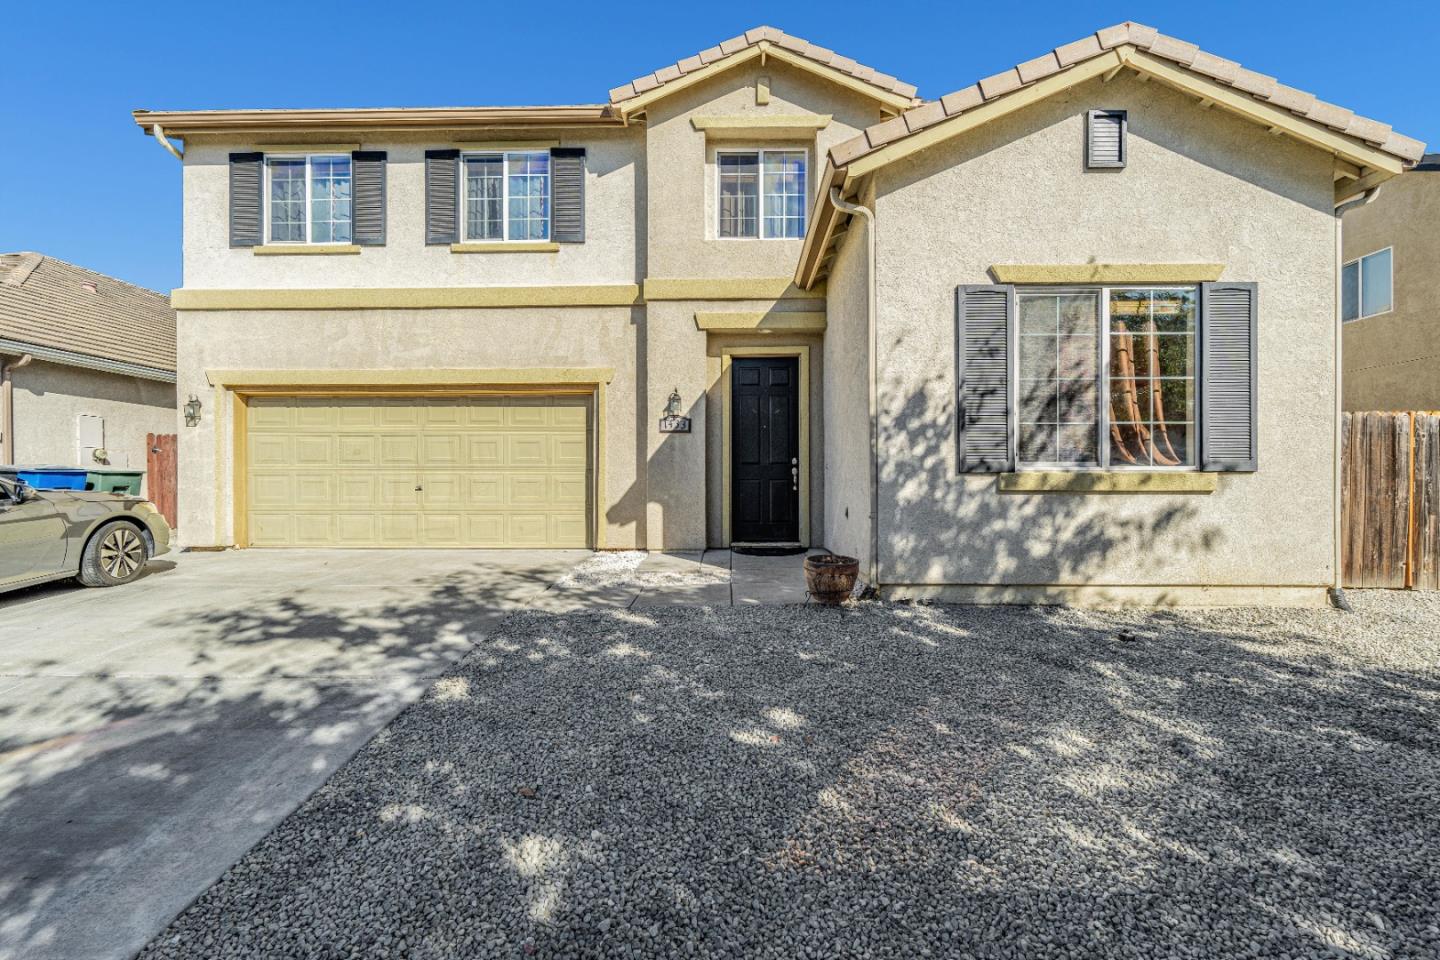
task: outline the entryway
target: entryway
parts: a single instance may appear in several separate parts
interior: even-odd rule
[[[793,356],[776,357],[734,357],[731,364],[730,482],[730,535],[732,543],[798,543],[800,539],[801,428],[800,417],[800,358]]]

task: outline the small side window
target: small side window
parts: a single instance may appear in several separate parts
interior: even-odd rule
[[[1087,112],[1086,137],[1086,166],[1092,169],[1118,169],[1126,166],[1127,111],[1122,110],[1092,110]]]
[[[1393,249],[1388,247],[1344,264],[1342,268],[1341,299],[1342,321],[1351,321],[1385,313],[1393,309]]]

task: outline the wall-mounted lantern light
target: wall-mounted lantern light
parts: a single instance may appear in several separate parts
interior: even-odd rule
[[[183,407],[183,411],[185,422],[188,427],[194,427],[198,425],[201,419],[201,403],[196,395],[191,395]]]
[[[682,401],[678,391],[678,386],[672,390],[668,398],[667,405],[664,412],[666,416],[678,416],[681,412],[681,405]]]

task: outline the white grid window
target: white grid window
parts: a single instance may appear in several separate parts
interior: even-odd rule
[[[545,241],[550,237],[550,158],[548,152],[508,152],[465,155],[464,237],[469,241]]]
[[[717,235],[722,238],[802,238],[805,232],[807,196],[807,156],[804,150],[760,150],[756,151],[726,151],[717,154]]]
[[[266,157],[268,184],[266,196],[269,243],[350,243],[352,239],[351,163],[348,156],[310,156],[306,157]]]
[[[1015,370],[1016,448],[1019,463],[1028,467],[1115,468],[1137,467],[1146,469],[1194,467],[1197,462],[1195,436],[1198,292],[1195,288],[1113,288],[1017,291],[1018,315]]]

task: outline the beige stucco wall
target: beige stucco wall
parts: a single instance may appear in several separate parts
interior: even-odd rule
[[[600,509],[607,548],[629,548],[645,542],[646,493],[636,452],[641,406],[637,397],[636,363],[640,324],[639,308],[554,308],[546,309],[372,311],[181,311],[178,316],[181,395],[197,394],[206,406],[198,427],[180,427],[180,532],[184,546],[233,544],[231,395],[211,385],[206,371],[242,369],[367,370],[381,368],[420,370],[437,368],[487,370],[524,368],[613,367],[616,375],[605,391],[604,487]]]
[[[76,418],[85,414],[104,418],[104,438],[110,466],[145,470],[147,463],[146,434],[177,432],[176,389],[173,384],[35,360],[13,372],[15,415],[15,462],[26,464],[78,465]]]
[[[823,344],[824,376],[821,418],[828,428],[823,460],[825,478],[823,534],[818,538],[828,550],[860,559],[862,576],[868,578],[870,547],[870,449],[868,387],[868,300],[866,234],[868,228],[861,217],[856,216],[833,264],[827,282],[827,328]],[[860,201],[873,204],[871,195]]]
[[[1052,584],[1305,586],[1317,588],[1332,581],[1335,282],[1331,157],[1161,87],[1121,76],[1108,84],[1093,81],[884,170],[877,185],[881,432],[881,580],[893,584]],[[1225,279],[1259,282],[1259,473],[1219,477],[1219,490],[1207,496],[998,494],[994,477],[956,474],[954,292],[957,283],[991,283],[986,270],[995,263],[1091,263],[1223,262]],[[1086,171],[1083,166],[1083,114],[1088,107],[1129,110],[1129,166],[1122,171]]]
[[[448,245],[426,245],[424,227],[424,151],[429,148],[480,149],[480,142],[462,143],[442,131],[430,138],[366,139],[359,148],[387,151],[387,244],[363,248],[359,254],[332,256],[258,256],[249,248],[230,248],[228,229],[228,156],[231,151],[265,150],[252,143],[211,143],[200,137],[187,145],[184,167],[184,288],[203,289],[404,287],[635,283],[643,274],[643,233],[636,232],[644,200],[644,135],[637,131],[589,131],[567,135],[545,134],[546,141],[587,148],[586,243],[560,245],[558,252],[453,254]],[[506,135],[509,140],[525,135],[520,132]]]
[[[1393,311],[1343,324],[1343,403],[1345,410],[1440,409],[1440,227],[1440,171],[1424,170],[1406,173],[1385,183],[1370,204],[1350,208],[1343,216],[1343,259],[1347,261],[1392,246]]]
[[[648,192],[649,275],[653,277],[787,277],[793,273],[802,240],[724,239],[716,238],[715,192],[716,188],[715,143],[693,127],[691,119],[698,116],[774,116],[813,114],[833,116],[831,123],[808,141],[719,141],[722,150],[752,147],[809,149],[812,192],[815,174],[827,149],[881,119],[879,107],[872,101],[774,60],[764,66],[752,61],[653,104],[648,111],[646,149],[650,174]],[[756,105],[756,79],[770,77],[770,104]]]

